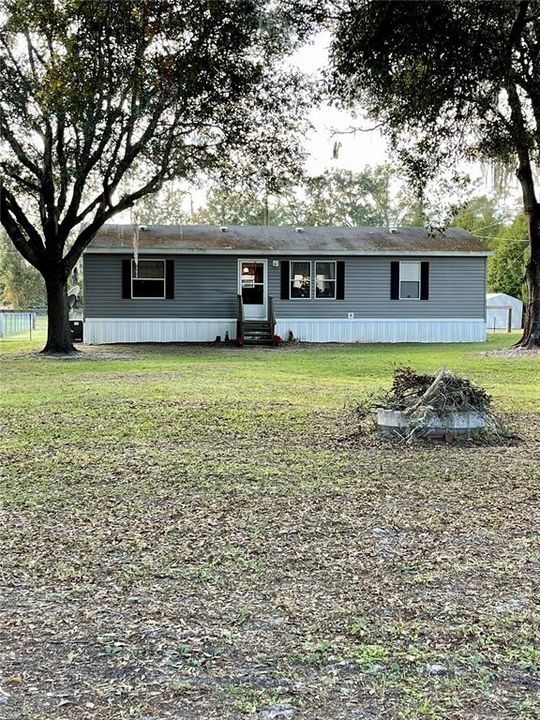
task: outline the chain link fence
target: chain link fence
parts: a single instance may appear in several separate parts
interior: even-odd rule
[[[0,339],[5,339],[25,335],[31,339],[37,325],[37,313],[34,311],[0,311]]]

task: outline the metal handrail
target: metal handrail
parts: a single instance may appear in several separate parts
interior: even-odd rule
[[[275,313],[274,302],[273,297],[269,296],[269,320],[272,338],[275,334],[276,318]]]
[[[241,294],[238,294],[237,299],[237,339],[244,337],[244,312],[242,296]]]

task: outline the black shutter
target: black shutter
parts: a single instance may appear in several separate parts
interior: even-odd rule
[[[400,272],[399,265],[399,261],[392,261],[390,265],[391,265],[390,289],[390,300],[399,300],[399,287],[400,277],[399,279]]]
[[[421,272],[420,295],[420,300],[429,300],[429,262],[421,262]]]
[[[123,259],[122,262],[122,299],[131,299],[131,259]]]
[[[174,289],[175,291],[174,282],[174,259],[167,259],[166,262],[165,285],[165,291],[166,299],[174,299]]]
[[[338,261],[336,264],[336,299],[341,300],[345,298],[345,261]]]
[[[290,274],[289,261],[283,260],[280,262],[281,268],[281,300],[288,300],[290,297]]]

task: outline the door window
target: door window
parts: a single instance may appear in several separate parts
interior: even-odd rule
[[[247,305],[264,304],[264,267],[263,263],[251,262],[242,262],[241,267],[241,281],[242,297],[243,303]]]

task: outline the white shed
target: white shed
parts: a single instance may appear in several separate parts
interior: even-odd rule
[[[504,293],[488,293],[486,296],[487,326],[487,330],[506,329],[508,324],[508,315],[511,310],[511,323],[512,329],[519,330],[522,328],[523,301]]]

